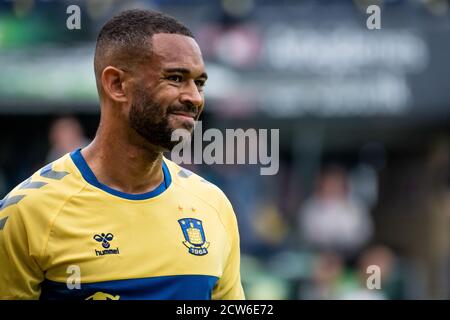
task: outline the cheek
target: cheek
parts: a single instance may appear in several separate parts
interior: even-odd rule
[[[158,122],[165,117],[166,111],[166,107],[163,100],[162,102],[160,98],[150,95],[142,91],[139,96],[136,97],[138,102],[137,104],[137,108],[142,117],[153,120],[153,122]]]
[[[167,115],[168,112],[170,108],[170,106],[178,104],[177,103],[177,101],[178,93],[175,88],[173,89],[169,89],[163,90],[153,97],[153,102],[158,105],[160,109],[162,114]]]

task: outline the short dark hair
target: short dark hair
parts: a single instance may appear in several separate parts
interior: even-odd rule
[[[101,73],[107,65],[116,65],[131,68],[133,64],[137,64],[144,58],[148,58],[151,51],[151,39],[154,34],[162,33],[177,34],[188,36],[194,38],[192,32],[184,25],[174,18],[166,14],[151,10],[134,9],[125,11],[113,17],[102,27],[97,38],[94,61],[94,67],[98,86]]]

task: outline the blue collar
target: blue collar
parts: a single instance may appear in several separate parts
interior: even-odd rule
[[[81,149],[77,149],[70,154],[72,160],[82,175],[85,180],[90,184],[113,195],[123,198],[133,200],[143,200],[155,197],[159,195],[165,191],[169,187],[171,183],[171,176],[167,166],[163,160],[162,164],[162,168],[164,177],[164,181],[155,189],[149,192],[140,194],[131,194],[122,192],[111,188],[106,185],[99,182],[94,174],[88,165],[81,153]]]

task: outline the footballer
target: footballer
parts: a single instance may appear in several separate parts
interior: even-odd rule
[[[68,154],[39,170],[9,193],[0,203],[0,299],[81,299],[85,300],[160,299],[245,299],[240,276],[239,236],[235,213],[229,201],[219,188],[165,158],[162,153],[170,150],[179,142],[170,140],[175,129],[192,130],[204,107],[204,88],[207,77],[200,49],[189,29],[170,16],[150,10],[128,10],[110,19],[102,28],[97,38],[94,61],[95,76],[100,101],[101,117],[96,136],[91,144]]]

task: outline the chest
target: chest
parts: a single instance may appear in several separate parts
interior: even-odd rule
[[[177,199],[169,201],[133,202],[111,202],[93,198],[72,201],[66,205],[55,221],[49,239],[46,252],[46,278],[55,281],[66,281],[69,266],[79,266],[83,282],[93,282],[125,279],[197,274],[220,277],[230,249],[228,237],[218,212],[201,201]]]

